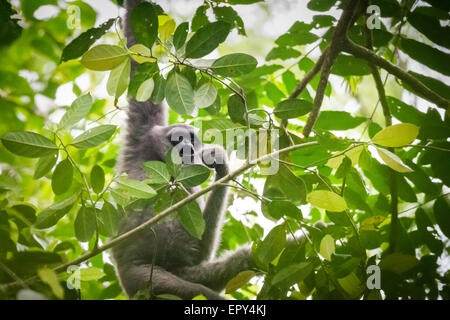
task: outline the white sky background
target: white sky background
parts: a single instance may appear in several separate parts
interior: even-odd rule
[[[298,20],[306,22],[310,22],[314,13],[306,8],[307,0],[266,0],[265,4],[233,6],[243,19],[249,38],[238,36],[235,29],[227,39],[227,50],[235,52],[246,52],[255,56],[260,62],[264,61],[264,57],[274,45],[274,40],[284,33]],[[360,93],[361,97],[359,101],[348,94],[341,78],[332,75],[330,79],[334,91],[331,99],[325,98],[323,109],[345,110],[354,113],[359,112],[368,117],[373,109],[376,96],[373,86],[368,86],[372,92],[365,92],[363,88]],[[195,12],[196,8],[202,4],[204,0],[155,0],[177,23],[191,19]],[[54,106],[68,106],[76,97],[72,91],[72,84],[68,83],[58,89],[55,102],[41,96],[36,99],[37,108],[47,111]],[[97,13],[97,25],[119,14],[123,16],[124,11],[108,0],[84,0],[91,5]],[[260,205],[251,198],[247,197],[243,199],[239,197],[229,209],[232,215],[245,223],[244,213],[253,210],[260,214]],[[437,77],[446,84],[450,85],[450,79],[409,59],[407,65],[408,69],[428,75]],[[403,98],[405,102],[415,106],[423,112],[431,104],[408,93],[403,93]],[[53,6],[44,6],[36,12],[36,17],[45,18],[53,16],[57,12]],[[93,93],[97,99],[108,98],[106,90],[106,76]],[[90,87],[89,75],[85,74],[76,79],[77,85],[84,91]],[[265,218],[256,219],[267,231],[273,226]],[[441,262],[445,269],[449,269],[450,259],[448,258]],[[256,183],[257,191],[262,194],[262,183]],[[123,125],[124,116],[122,112],[121,118],[113,119]],[[125,94],[120,101],[118,105],[126,105]],[[207,57],[216,58],[220,55],[216,51]],[[317,58],[320,52],[316,50],[310,57]],[[338,16],[339,12],[335,10],[332,14]],[[287,61],[286,66],[296,61]],[[279,59],[269,63],[280,63]],[[62,113],[55,113],[55,116],[62,116]],[[304,52],[308,51],[311,46],[307,46]],[[359,138],[359,133],[351,138]],[[334,132],[339,136],[343,133]],[[406,55],[400,55],[406,60]],[[388,95],[390,89],[388,85]],[[253,52],[256,48],[257,52]],[[364,81],[372,81],[368,79]]]

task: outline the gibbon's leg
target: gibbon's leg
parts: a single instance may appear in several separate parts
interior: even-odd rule
[[[151,295],[153,296],[164,294],[171,294],[184,299],[191,299],[201,294],[210,300],[223,300],[223,297],[216,292],[198,283],[193,283],[185,280],[169,272],[158,266],[153,267]],[[130,264],[123,268],[121,274],[121,281],[124,286],[125,290],[129,297],[133,297],[141,288],[150,288],[150,282],[151,264]]]
[[[205,261],[198,265],[181,268],[177,272],[182,278],[192,282],[199,283],[207,287],[217,291],[220,291],[224,289],[227,283],[239,273],[246,270],[249,270],[255,267],[252,259],[250,247],[245,246],[226,254],[218,259],[211,261]]]

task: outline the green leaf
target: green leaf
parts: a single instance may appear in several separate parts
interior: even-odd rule
[[[92,106],[93,102],[91,95],[88,92],[88,94],[81,96],[74,100],[70,108],[67,109],[59,124],[59,128],[64,128],[69,127],[75,124],[87,116]]]
[[[287,289],[293,285],[297,283],[302,282],[312,272],[313,268],[313,264],[309,262],[303,262],[291,265],[283,268],[278,272],[275,275],[272,280],[272,285],[280,288]]]
[[[55,169],[52,176],[52,184],[51,182],[53,192],[57,195],[62,194],[67,191],[70,187],[72,183],[73,177],[73,167],[69,159],[65,159],[58,164]]]
[[[136,96],[136,100],[142,102],[149,100],[153,92],[155,85],[155,81],[151,78],[149,78],[142,83],[137,91]]]
[[[220,75],[227,77],[235,77],[246,74],[252,71],[256,68],[257,64],[257,60],[253,57],[247,54],[239,53],[232,54],[226,55],[214,61],[211,68],[214,72]]]
[[[58,151],[58,147],[49,139],[39,134],[32,132],[24,131],[26,132],[8,132],[1,138],[2,142],[6,149],[13,153],[17,155],[26,157],[35,158],[47,156],[55,153]]]
[[[155,82],[153,92],[152,90],[151,100],[154,104],[158,104],[162,102],[165,96],[165,94],[166,80],[161,76],[156,76],[154,79]]]
[[[450,49],[450,40],[448,36],[450,29],[448,26],[446,27],[441,26],[439,18],[433,15],[428,13],[426,8],[422,7],[418,7],[413,11],[408,14],[408,22],[416,29],[423,34],[429,39],[436,44]]]
[[[202,27],[210,22],[207,15],[206,14],[207,7],[206,5],[202,5],[197,8],[195,13],[192,19],[192,23],[191,30],[192,32],[196,32],[198,30]]]
[[[124,178],[119,179],[117,182],[120,186],[124,188],[133,196],[139,198],[146,199],[154,197],[156,194],[155,190],[149,186],[145,183],[141,181]]]
[[[130,21],[131,27],[133,34],[138,42],[151,49],[158,35],[158,16],[156,12],[155,8],[153,4],[148,2],[143,2],[135,6],[130,16]]]
[[[82,242],[87,242],[91,239],[95,232],[96,228],[96,219],[95,208],[82,206],[78,212],[75,219],[74,224],[75,230],[75,234],[78,240]]]
[[[95,193],[99,194],[103,190],[105,183],[105,174],[103,169],[99,165],[95,165],[92,169],[90,175],[90,182],[91,186]]]
[[[124,93],[128,86],[130,77],[131,63],[131,59],[127,58],[118,66],[111,71],[108,79],[107,86],[107,90],[108,94],[116,98],[117,99]]]
[[[58,299],[63,299],[64,297],[64,290],[61,285],[59,281],[58,276],[52,269],[46,268],[40,268],[37,272],[37,273],[39,277],[44,283],[48,284],[52,291]]]
[[[257,260],[264,264],[267,264],[273,261],[281,252],[284,248],[286,240],[286,236],[285,225],[281,224],[273,228],[264,239],[257,247],[256,253],[257,255]]]
[[[373,143],[383,146],[388,147],[399,147],[410,144],[415,140],[419,133],[419,128],[415,125],[408,123],[402,123],[387,127],[378,133],[371,139]]]
[[[90,267],[88,268],[83,268],[79,269],[80,273],[80,280],[83,281],[96,281],[102,278],[106,275],[101,269],[94,267]]]
[[[366,121],[366,118],[360,117],[352,117],[349,113],[342,111],[321,111],[315,125],[315,129],[332,130],[346,130],[355,128],[365,121]]]
[[[300,116],[304,115],[308,113],[312,110],[313,106],[311,102],[305,100],[299,99],[288,99],[279,103],[273,112],[275,116],[279,118],[284,119],[296,118]]]
[[[413,170],[404,164],[398,156],[388,150],[383,149],[379,148],[376,148],[377,151],[384,163],[392,169],[396,171],[401,173],[405,173],[412,172]]]
[[[138,89],[139,89],[143,82],[159,73],[158,63],[153,63],[147,62],[137,66],[134,72],[134,74],[130,82],[128,90],[128,96],[131,97],[135,97],[137,93]]]
[[[427,45],[415,40],[410,39],[402,38],[400,42],[400,49],[413,59],[436,71],[448,76],[450,76],[450,54],[444,52],[433,47]]]
[[[90,148],[95,147],[106,141],[111,138],[114,133],[116,129],[116,125],[102,125],[95,127],[86,131],[80,135],[75,138],[71,144],[73,146],[80,149],[86,149]]]
[[[105,201],[103,205],[102,210],[97,212],[97,221],[100,234],[101,234],[107,237],[112,237],[117,235],[120,219],[119,213],[113,205],[109,202]]]
[[[228,23],[221,21],[210,23],[200,28],[191,38],[186,45],[185,56],[188,58],[200,58],[208,54],[218,47],[218,45],[224,41],[228,35],[230,31],[230,26]]]
[[[288,32],[279,37],[275,42],[277,44],[281,47],[291,47],[304,45],[315,42],[320,37],[308,31],[312,30],[312,25],[297,21],[288,31]]]
[[[334,252],[335,254],[335,241],[331,235],[327,234],[322,238],[322,239],[320,243],[320,252],[321,256],[325,258],[326,260],[331,261],[331,256]]]
[[[201,240],[205,227],[205,222],[200,208],[197,202],[191,201],[179,209],[178,219],[182,226],[194,237]]]
[[[275,47],[267,54],[266,59],[268,61],[277,59],[286,60],[292,58],[296,58],[300,56],[301,52],[292,48],[286,47]]]
[[[268,205],[268,209],[269,213],[273,218],[278,219],[282,218],[283,216],[287,216],[291,217],[295,219],[303,219],[302,213],[300,209],[291,202],[290,201],[282,200],[272,200],[270,204]]]
[[[69,43],[63,50],[61,58],[61,62],[62,62],[77,58],[83,55],[89,48],[93,44],[109,30],[117,18],[112,18],[96,28],[92,28],[86,31],[81,34],[76,38]]]
[[[34,179],[38,179],[42,177],[50,171],[54,166],[55,165],[58,158],[58,154],[54,154],[46,157],[41,157],[38,162],[33,176]]]
[[[232,7],[224,6],[221,7],[217,6],[213,6],[213,11],[218,21],[224,21],[228,23],[233,27],[231,28],[236,28],[238,32],[238,34],[245,36],[246,36],[246,34],[243,20],[242,19],[238,14]]]
[[[45,209],[38,215],[36,221],[34,225],[37,229],[45,229],[54,226],[66,213],[70,211],[74,204],[77,200],[80,194],[76,193],[70,197]]]
[[[437,199],[433,206],[434,214],[437,223],[442,232],[448,237],[450,237],[450,213],[449,202],[448,197],[439,197],[441,198]]]
[[[120,46],[102,44],[94,47],[85,53],[82,57],[80,62],[88,69],[99,71],[104,71],[111,70],[117,67],[121,64],[127,59],[128,55],[128,51]]]
[[[228,294],[235,292],[237,290],[242,287],[246,284],[256,275],[254,271],[246,270],[247,271],[243,271],[238,274],[228,282],[225,289],[225,293]]]
[[[186,40],[188,33],[189,27],[189,23],[187,22],[182,22],[176,29],[173,38],[173,42],[175,49],[179,50],[184,44]]]
[[[210,175],[210,169],[203,165],[195,164],[190,165],[182,166],[181,171],[176,180],[182,183],[185,187],[190,188],[199,185],[208,179]]]
[[[401,253],[394,253],[385,256],[384,255],[379,264],[379,265],[382,270],[387,270],[399,274],[405,273],[415,267],[419,262],[415,256],[405,254]]]
[[[331,73],[334,74],[345,77],[346,76],[361,76],[370,74],[371,70],[368,64],[364,60],[356,58],[351,56],[340,54],[336,59],[331,70]]]
[[[236,94],[233,95],[229,97],[227,105],[228,107],[228,113],[230,117],[230,118],[233,122],[238,123],[245,124],[245,114],[246,112],[244,102],[240,96]]]
[[[316,207],[324,209],[333,212],[340,212],[346,210],[347,206],[345,201],[342,197],[335,193],[330,191],[324,190],[317,190],[312,192],[307,195],[307,202]]]
[[[147,174],[148,178],[146,181],[151,184],[166,184],[171,181],[170,180],[171,176],[167,168],[167,166],[164,162],[160,161],[148,161],[143,164],[143,168],[145,173]]]
[[[166,98],[167,102],[172,109],[181,115],[191,115],[195,108],[194,99],[194,92],[190,83],[184,76],[177,72],[173,72],[169,77],[166,84],[165,93]]]
[[[216,88],[212,82],[206,82],[194,91],[194,101],[196,108],[206,108],[212,105],[216,99],[218,92],[217,88]]]
[[[336,0],[310,0],[307,5],[308,9],[315,11],[319,11],[322,12],[330,10],[335,4],[336,2]]]

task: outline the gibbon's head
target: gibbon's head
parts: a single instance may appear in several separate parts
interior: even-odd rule
[[[153,137],[157,137],[156,146],[158,146],[156,151],[161,160],[165,159],[168,151],[173,148],[177,151],[181,159],[184,164],[197,164],[202,163],[201,156],[202,143],[200,141],[196,133],[196,128],[185,124],[175,124],[167,127],[155,126],[152,131],[154,131],[152,135]]]

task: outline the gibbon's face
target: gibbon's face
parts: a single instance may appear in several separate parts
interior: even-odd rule
[[[184,124],[177,124],[166,127],[161,127],[157,129],[161,131],[159,136],[161,140],[156,142],[162,147],[160,158],[165,159],[167,152],[172,148],[178,151],[182,161],[185,164],[197,164],[202,163],[201,158],[201,154],[202,144],[198,138],[195,127]]]

